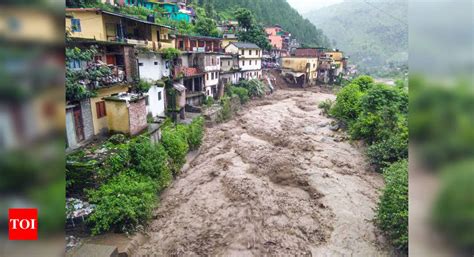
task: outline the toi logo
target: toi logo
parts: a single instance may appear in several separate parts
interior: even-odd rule
[[[9,209],[9,240],[37,240],[37,226],[38,228],[37,219],[37,209]]]

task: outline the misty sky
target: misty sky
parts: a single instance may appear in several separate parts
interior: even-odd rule
[[[343,0],[287,0],[287,1],[290,5],[301,13],[306,13],[313,10],[317,9],[334,4],[339,3],[345,1]]]

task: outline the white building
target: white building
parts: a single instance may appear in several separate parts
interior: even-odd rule
[[[241,74],[239,66],[239,59],[237,54],[227,54],[221,56],[221,60],[220,81],[221,85],[224,86],[230,83],[234,84],[238,83],[240,79],[242,74]]]
[[[234,42],[225,47],[225,53],[238,54],[238,64],[241,71],[241,77],[245,79],[262,79],[262,59],[263,53],[261,49],[257,45],[252,43],[238,42]]]
[[[152,53],[142,53],[138,55],[138,64],[140,79],[153,83],[153,86],[149,90],[147,94],[148,95],[146,103],[147,103],[147,112],[154,117],[159,116],[165,116],[165,91],[163,85],[159,86],[156,82],[160,80],[164,77],[170,76],[170,62],[166,60],[163,60],[160,54]]]
[[[205,73],[204,83],[205,85],[205,90],[206,96],[210,96],[217,99],[219,90],[218,89],[219,79],[220,65],[220,56],[216,54],[211,53],[207,53],[204,57],[204,65],[203,65]]]

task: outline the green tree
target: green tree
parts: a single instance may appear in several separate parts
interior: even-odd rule
[[[255,19],[253,13],[248,9],[242,8],[238,8],[234,13],[236,19],[239,23],[240,26],[245,30],[247,30],[251,28],[255,23]]]
[[[194,29],[196,33],[202,36],[206,36],[217,37],[219,36],[219,31],[217,30],[217,26],[215,21],[213,19],[205,17],[199,17],[197,21]]]

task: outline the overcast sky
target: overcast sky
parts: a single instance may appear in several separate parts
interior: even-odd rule
[[[288,3],[302,14],[317,9],[344,1],[345,0],[287,0]]]

